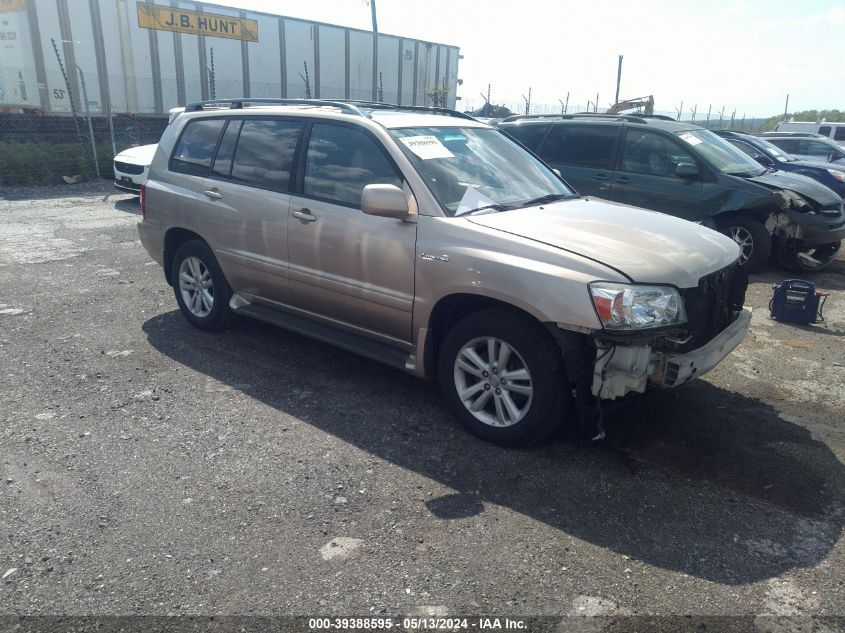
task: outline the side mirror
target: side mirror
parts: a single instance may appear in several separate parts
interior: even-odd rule
[[[410,212],[405,194],[399,187],[389,184],[372,184],[364,187],[362,194],[362,211],[370,215],[400,219],[406,219]]]
[[[827,162],[833,162],[838,158],[837,153],[836,151],[832,151],[828,154],[827,158]]]
[[[774,164],[772,160],[768,157],[762,154],[755,155],[755,160],[761,165],[765,167],[772,167]]]
[[[676,168],[676,176],[685,179],[696,179],[700,177],[700,174],[698,166],[694,164],[684,163],[679,163]]]

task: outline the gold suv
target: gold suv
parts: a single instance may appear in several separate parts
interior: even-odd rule
[[[601,423],[601,403],[655,386],[674,387],[711,369],[743,339],[751,316],[742,307],[747,279],[736,267],[740,249],[732,240],[712,230],[662,214],[579,196],[552,168],[499,131],[455,110],[358,102],[241,99],[193,104],[171,122],[158,145],[142,195],[141,242],[162,267],[185,319],[200,329],[224,328],[233,314],[256,318],[344,348],[427,379],[437,379],[452,410],[467,429],[488,440],[515,445],[547,436],[564,420]]]

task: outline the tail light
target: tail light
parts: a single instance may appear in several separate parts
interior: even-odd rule
[[[145,189],[145,185],[141,184],[140,187],[140,204],[142,219],[145,220],[146,218],[145,197],[146,199]]]

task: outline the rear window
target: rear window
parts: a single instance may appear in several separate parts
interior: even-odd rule
[[[835,130],[833,138],[837,141],[845,140],[845,126],[837,126]]]
[[[225,119],[198,119],[188,123],[185,128],[172,156],[170,166],[171,171],[194,175],[207,176],[218,139],[225,123]]]
[[[518,141],[535,152],[549,127],[547,124],[516,124],[501,128],[504,132]]]
[[[547,163],[605,169],[610,168],[618,132],[616,127],[596,125],[554,125],[539,153]]]

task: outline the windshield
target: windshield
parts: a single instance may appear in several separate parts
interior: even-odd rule
[[[394,129],[390,132],[447,214],[457,216],[474,212],[495,212],[557,200],[578,195],[570,189],[546,166],[499,131],[485,128],[428,127]]]
[[[755,138],[754,143],[764,150],[773,158],[782,162],[793,162],[799,160],[775,145],[761,138]]]
[[[680,139],[696,150],[709,164],[715,170],[725,174],[739,176],[754,176],[762,174],[766,171],[758,163],[723,139],[708,130],[698,129],[676,133]]]

